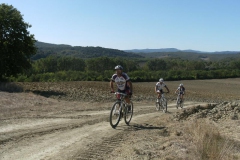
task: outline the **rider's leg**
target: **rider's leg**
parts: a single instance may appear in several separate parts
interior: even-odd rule
[[[182,102],[183,100],[183,94],[180,94],[181,100]]]
[[[126,104],[128,108],[128,111],[131,111],[131,104],[130,97],[131,99],[130,90],[128,87],[128,90],[127,88],[125,92],[128,96],[125,97],[125,100],[127,104]]]
[[[160,94],[160,90],[156,90],[157,97],[158,99],[160,95],[158,94]]]
[[[158,103],[161,98],[161,93],[159,93],[161,92],[157,93],[157,101]]]
[[[158,93],[158,97],[160,100],[161,96],[161,93]]]
[[[161,97],[162,90],[158,90],[157,93],[157,98],[158,100],[162,98]]]
[[[129,88],[125,90],[124,93],[128,95],[125,97],[125,99],[126,103],[129,104],[130,104],[130,99],[131,97]]]
[[[132,111],[131,110],[131,102],[129,97],[127,97],[129,96],[125,97],[125,100],[127,104],[126,104],[128,108],[128,112]]]
[[[126,99],[125,100],[127,104],[130,104],[130,100],[128,96],[124,98]]]

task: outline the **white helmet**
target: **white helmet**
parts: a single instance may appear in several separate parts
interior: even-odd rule
[[[123,70],[123,67],[121,65],[117,65],[115,68],[115,70]]]
[[[182,82],[179,86],[179,87],[183,86]]]
[[[159,82],[163,82],[164,81],[162,77],[161,79],[160,77]]]

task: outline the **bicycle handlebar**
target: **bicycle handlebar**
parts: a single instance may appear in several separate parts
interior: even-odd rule
[[[124,93],[111,91],[110,93],[114,93],[115,95],[118,94],[125,96],[126,96],[128,95]]]

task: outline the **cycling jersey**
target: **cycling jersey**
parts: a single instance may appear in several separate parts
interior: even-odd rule
[[[156,90],[162,90],[164,86],[165,88],[166,86],[166,84],[162,83],[161,85],[160,82],[157,82],[156,85]]]
[[[177,90],[178,90],[180,94],[184,94],[185,88],[183,87],[178,87]]]
[[[121,76],[119,77],[118,78],[117,74],[113,74],[112,78],[110,79],[113,81],[117,84],[118,89],[121,91],[123,91],[129,88],[130,87],[128,87],[126,82],[129,81],[130,81],[130,80],[129,76],[125,73],[123,72]]]

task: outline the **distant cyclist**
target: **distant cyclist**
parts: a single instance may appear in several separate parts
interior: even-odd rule
[[[183,98],[184,93],[185,95],[185,88],[182,83],[181,83],[178,87],[176,91],[175,90],[176,95],[177,93],[180,94],[181,101],[185,100]]]
[[[170,92],[167,86],[164,82],[163,78],[161,78],[160,77],[159,82],[156,83],[155,87],[155,91],[157,94],[157,102],[161,97],[162,92],[163,94],[163,88],[166,88],[168,92],[166,93],[169,93]]]
[[[125,97],[125,100],[128,106],[130,106],[130,98],[128,97],[131,97],[133,89],[132,91],[132,83],[129,77],[126,73],[123,72],[123,67],[121,65],[117,65],[115,68],[116,72],[114,75],[113,73],[110,83],[111,92],[114,92],[113,83],[114,82],[115,82],[118,88],[118,92],[124,93],[128,95],[128,96]]]

